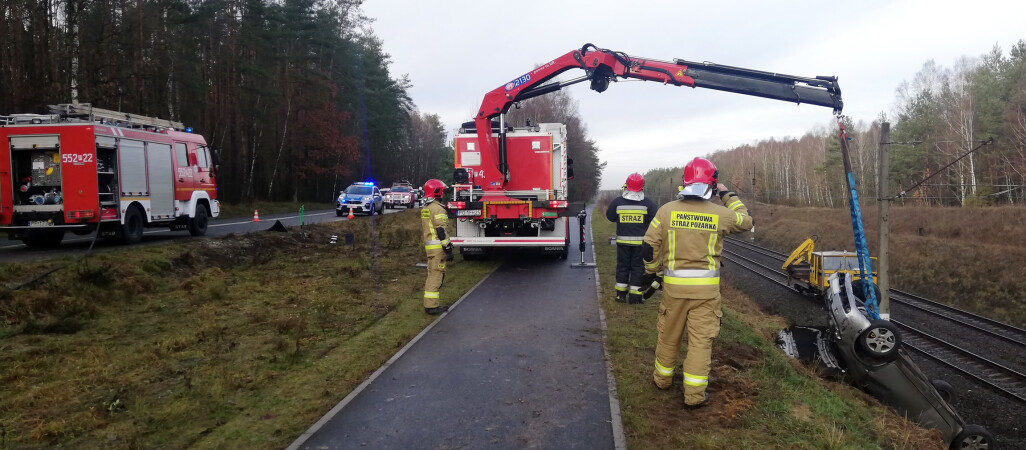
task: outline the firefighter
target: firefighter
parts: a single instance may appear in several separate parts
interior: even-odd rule
[[[658,337],[653,375],[656,386],[661,389],[670,389],[685,330],[688,338],[687,352],[683,363],[684,397],[686,408],[705,405],[710,399],[706,391],[710,369],[712,339],[718,335],[722,316],[719,282],[720,256],[726,234],[748,231],[753,227],[753,220],[736,194],[718,182],[718,171],[711,162],[702,158],[695,158],[684,167],[682,180],[684,185],[676,199],[660,207],[645,235],[642,250],[646,274],[641,283],[646,286],[656,278],[658,272],[663,271],[662,296],[657,323]]]
[[[430,179],[424,185],[424,204],[421,210],[422,233],[427,257],[427,276],[424,287],[424,296],[423,305],[427,314],[436,315],[448,311],[449,306],[439,306],[439,291],[444,279],[445,263],[453,260],[453,247],[447,235],[448,214],[441,202],[446,185],[438,179]]]
[[[620,197],[615,198],[607,208],[606,216],[609,221],[616,223],[617,260],[615,281],[616,301],[621,303],[638,304],[643,303],[641,280],[645,272],[641,252],[644,235],[657,209],[656,203],[644,196],[644,177],[637,173],[632,173],[627,178]]]

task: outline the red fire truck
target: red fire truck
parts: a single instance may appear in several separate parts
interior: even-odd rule
[[[145,227],[168,227],[172,230],[187,230],[194,236],[205,234],[209,217],[218,217],[220,205],[216,199],[215,166],[205,139],[177,122],[94,108],[87,104],[50,105],[50,114],[17,114],[3,117],[0,123],[0,139],[8,148],[0,153],[0,230],[31,247],[57,246],[67,231],[84,236],[98,230],[101,237],[132,243],[140,241]]]
[[[463,124],[455,138],[455,153],[456,181],[453,186],[454,201],[448,203],[449,208],[457,218],[455,234],[450,240],[466,256],[486,253],[490,247],[535,247],[548,254],[553,254],[565,259],[570,245],[568,219],[563,213],[568,208],[567,191],[570,167],[567,150],[567,130],[564,124],[546,123],[525,127],[508,127],[505,131],[505,147],[509,153],[508,162],[510,172],[518,174],[504,183],[497,170],[487,170],[474,121]],[[499,132],[497,123],[493,132],[495,141]]]
[[[455,140],[454,198],[447,205],[451,215],[458,219],[455,236],[450,241],[466,255],[481,254],[489,248],[503,246],[536,247],[565,256],[569,245],[567,216],[575,214],[583,205],[571,207],[567,200],[567,180],[572,177],[572,159],[567,157],[566,130],[562,124],[541,124],[532,127],[514,128],[505,123],[505,113],[518,102],[556,91],[573,84],[589,80],[591,89],[601,93],[620,78],[631,78],[677,86],[700,87],[793,102],[829,107],[839,114],[843,106],[836,77],[807,78],[679,59],[670,62],[637,57],[585,44],[487,93],[474,120],[463,125]],[[555,77],[571,69],[582,69],[585,75],[565,81],[555,81]]]

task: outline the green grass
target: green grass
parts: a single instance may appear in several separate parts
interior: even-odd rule
[[[413,266],[424,259],[417,214],[403,213],[376,218],[378,257],[373,258],[372,220],[340,222],[281,233],[265,233],[159,246],[145,246],[98,254],[0,302],[0,447],[145,448],[283,448],[299,435],[435,318],[424,314],[421,300],[424,270]],[[442,304],[452,303],[496,266],[497,262],[457,262],[450,265],[442,292]],[[61,261],[3,265],[0,269],[0,283],[9,286]],[[352,232],[357,245],[329,244],[330,236]]]
[[[696,410],[683,409],[683,398],[679,384],[664,392],[655,388],[652,381],[659,293],[643,305],[628,305],[614,302],[615,246],[605,243],[615,232],[614,225],[601,218],[592,223],[600,275],[602,305],[606,312],[611,362],[616,379],[628,447],[641,449],[698,448],[814,448],[821,449],[902,448],[944,448],[935,432],[923,430],[894,414],[867,396],[847,386],[823,381],[814,376],[811,370],[784,356],[769,340],[770,336],[785,325],[782,319],[762,314],[754,304],[741,293],[727,286],[722,287],[725,309],[720,336],[714,341],[710,392],[713,400],[709,406]]]

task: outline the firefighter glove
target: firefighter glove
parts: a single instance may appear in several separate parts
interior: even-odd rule
[[[446,257],[446,261],[453,261],[454,258],[453,245],[450,243],[443,247]]]
[[[657,274],[653,273],[646,273],[641,277],[639,285],[645,288],[651,286],[653,282],[657,279]]]
[[[662,289],[663,276],[656,276],[652,282],[648,285],[644,285],[643,298],[646,300],[653,296],[655,292]]]

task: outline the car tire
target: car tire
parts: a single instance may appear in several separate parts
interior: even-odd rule
[[[994,447],[995,443],[993,436],[983,427],[979,425],[971,424],[965,427],[952,441],[949,447],[952,450],[970,449],[981,450],[989,449]]]
[[[126,244],[134,244],[139,243],[142,239],[145,222],[143,216],[138,207],[130,206],[126,212],[122,226],[122,241]]]
[[[206,233],[208,225],[208,218],[209,216],[206,205],[200,204],[196,206],[195,216],[189,219],[188,224],[188,229],[191,236],[202,236]]]
[[[885,362],[890,362],[897,358],[900,347],[902,342],[900,333],[896,326],[889,321],[883,320],[872,320],[869,326],[859,334],[857,346],[874,360]]]
[[[346,215],[340,210],[336,209],[336,213],[337,217],[342,217]]]
[[[934,379],[930,382],[937,391],[945,402],[949,403],[953,400],[955,393],[954,387],[949,383],[943,380],[938,379]]]

